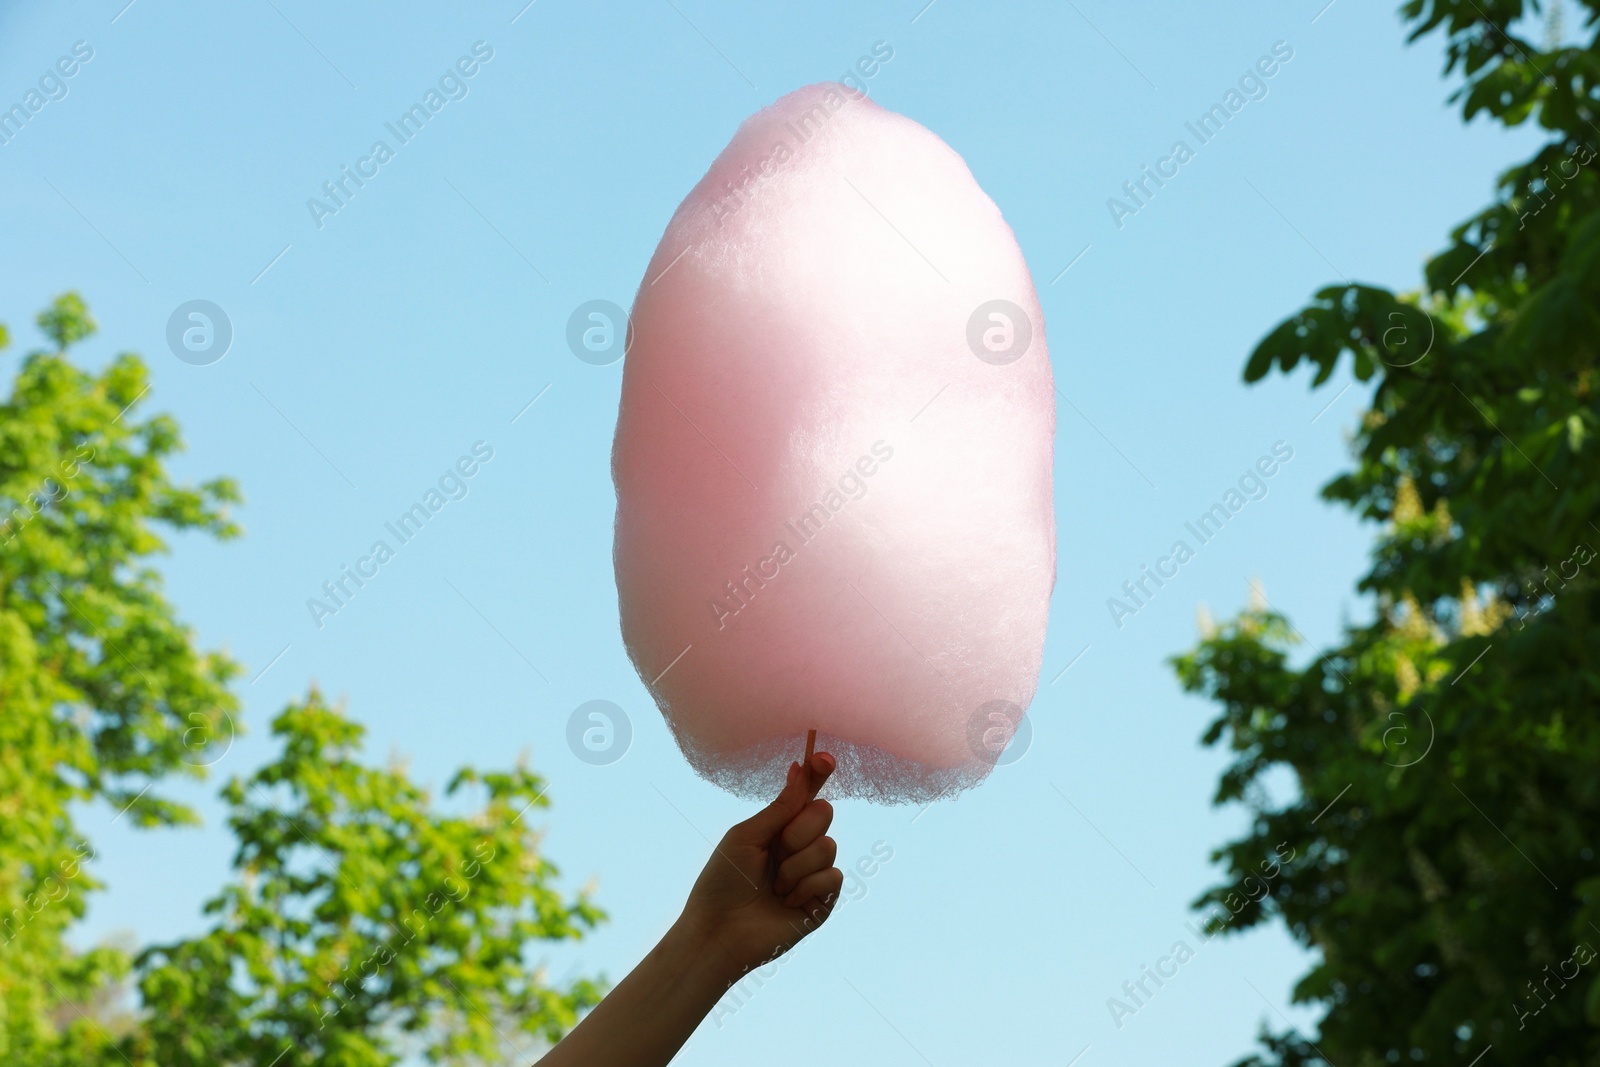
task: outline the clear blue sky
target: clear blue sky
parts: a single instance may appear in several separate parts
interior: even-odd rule
[[[401,753],[419,778],[441,785],[458,764],[503,765],[524,748],[552,783],[546,848],[573,887],[592,879],[613,921],[585,944],[551,954],[552,973],[626,971],[672,920],[714,837],[748,808],[691,775],[621,649],[610,554],[614,502],[607,465],[622,365],[589,366],[565,347],[568,314],[591,298],[627,304],[669,215],[747,114],[799,85],[838,77],[882,40],[895,54],[868,83],[875,100],[928,126],[961,153],[1015,229],[1041,294],[1060,387],[1056,470],[1060,565],[1030,750],[972,794],[926,811],[842,804],[834,828],[846,864],[883,842],[894,858],[745,1005],[700,1029],[682,1063],[812,1063],[817,1048],[848,1064],[1065,1064],[1087,1046],[1081,1066],[1230,1063],[1281,1010],[1306,958],[1275,929],[1205,945],[1138,1015],[1115,1027],[1105,1002],[1186,933],[1187,904],[1213,880],[1206,856],[1241,820],[1208,806],[1221,757],[1196,745],[1212,709],[1180,694],[1164,659],[1194,642],[1196,603],[1231,614],[1254,577],[1315,643],[1367,609],[1351,592],[1368,534],[1314,495],[1341,463],[1362,387],[1307,392],[1305,377],[1245,388],[1239,370],[1254,341],[1319,287],[1343,276],[1408,289],[1450,226],[1487,200],[1494,176],[1536,137],[1461,124],[1445,101],[1437,39],[1406,48],[1393,4],[1317,0],[1192,4],[903,2],[740,5],[709,0],[347,5],[99,0],[0,12],[0,101],[9,106],[80,40],[93,56],[0,152],[0,312],[21,351],[37,341],[30,319],[59,291],[80,289],[103,327],[81,358],[139,350],[154,369],[150,407],[176,415],[190,444],[179,474],[241,480],[246,538],[224,546],[186,537],[162,564],[173,600],[207,643],[246,662],[244,736],[215,770],[241,774],[267,758],[266,721],[315,679],[369,726],[372,758]],[[199,928],[198,904],[224,879],[230,850],[208,785],[191,790],[210,820],[207,829],[134,834],[104,811],[87,816],[111,890],[96,902],[81,937],[171,938]],[[427,529],[319,631],[304,603],[480,439],[495,455]],[[1295,458],[1147,607],[1117,629],[1105,603],[1280,439]],[[479,40],[494,58],[320,230],[306,205]],[[1157,160],[1279,40],[1294,51],[1254,100],[1119,229],[1105,202]],[[568,714],[589,699],[614,700],[632,717],[632,750],[609,767],[581,763],[564,741]],[[235,330],[225,359],[195,367],[167,350],[168,316],[194,298],[218,303]]]

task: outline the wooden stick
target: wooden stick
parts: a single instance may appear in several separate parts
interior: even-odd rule
[[[808,796],[814,795],[814,791],[811,785],[812,777],[811,761],[814,753],[817,731],[813,729],[809,729],[807,736],[802,766],[807,789]]]

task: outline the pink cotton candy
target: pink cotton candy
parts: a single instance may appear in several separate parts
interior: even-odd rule
[[[631,658],[696,772],[742,797],[772,796],[812,727],[839,765],[827,792],[888,802],[925,801],[981,782],[1036,690],[1055,565],[1052,490],[1053,382],[1037,295],[1012,232],[956,153],[927,129],[836,84],[804,87],[747,120],[671,219],[635,298],[613,457],[618,504],[614,551],[623,635]]]

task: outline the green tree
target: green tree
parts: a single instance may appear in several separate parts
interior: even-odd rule
[[[147,949],[138,960],[146,1017],[141,1031],[122,1050],[131,1063],[178,1067],[271,1062],[292,1046],[289,1062],[344,1067],[382,1067],[403,1050],[422,1051],[432,1062],[497,1062],[527,1048],[523,1035],[553,1043],[576,1022],[577,1012],[598,1002],[602,989],[585,978],[557,991],[524,958],[530,942],[578,938],[603,917],[584,894],[569,902],[549,885],[558,871],[542,856],[527,811],[548,805],[545,782],[524,768],[499,775],[460,771],[446,792],[471,784],[487,792],[487,803],[467,818],[433,814],[426,796],[398,769],[372,770],[353,759],[363,730],[312,694],[272,723],[285,746],[282,758],[223,789],[239,848],[234,863],[241,877],[205,906],[220,919],[202,938]]]
[[[135,356],[121,355],[95,376],[70,364],[64,352],[96,329],[80,299],[68,294],[39,316],[38,325],[54,348],[26,356],[0,413],[0,825],[0,1063],[45,1062],[59,1041],[62,1015],[126,972],[128,960],[113,949],[77,954],[65,950],[63,937],[98,884],[84,867],[93,850],[75,830],[73,804],[103,800],[134,824],[153,827],[195,821],[192,812],[144,788],[164,775],[201,773],[203,738],[216,735],[236,706],[225,685],[240,669],[225,656],[200,652],[163,597],[148,559],[164,547],[156,529],[202,529],[224,538],[236,534],[225,509],[238,495],[225,479],[196,488],[176,486],[165,476],[164,459],[181,446],[174,422],[160,415],[138,423],[124,414],[149,387],[145,369]]]
[[[1325,486],[1323,496],[1382,526],[1360,589],[1373,595],[1375,618],[1306,661],[1290,655],[1299,633],[1275,611],[1248,609],[1175,661],[1182,685],[1222,705],[1203,740],[1233,751],[1215,799],[1249,806],[1252,829],[1216,852],[1229,877],[1195,903],[1231,912],[1230,933],[1276,919],[1317,956],[1293,997],[1324,1010],[1316,1035],[1267,1031],[1249,1064],[1469,1063],[1492,1044],[1489,1062],[1570,1066],[1600,1062],[1600,666],[1600,561],[1600,456],[1597,452],[1596,357],[1600,334],[1600,131],[1595,124],[1600,61],[1594,33],[1600,2],[1583,0],[1583,42],[1565,41],[1557,4],[1538,43],[1540,5],[1513,0],[1412,0],[1401,8],[1413,38],[1441,31],[1465,119],[1482,113],[1509,126],[1535,120],[1551,137],[1532,158],[1502,175],[1494,202],[1454,230],[1450,245],[1428,262],[1422,292],[1405,296],[1357,283],[1328,288],[1264,339],[1246,365],[1247,381],[1310,363],[1320,387],[1347,356],[1356,378],[1376,384],[1354,442],[1354,467]],[[1280,842],[1296,849],[1266,895],[1240,894],[1241,880],[1266,868]],[[1274,770],[1293,772],[1300,796],[1284,805],[1265,799],[1261,778]]]
[[[182,444],[172,418],[133,416],[149,385],[139,357],[122,353],[95,375],[72,364],[67,350],[96,331],[82,300],[68,293],[37,319],[51,347],[25,356],[0,413],[0,1062],[17,1067],[263,1063],[314,1063],[351,1067],[392,1064],[409,1052],[442,1064],[481,1061],[564,1032],[602,990],[587,977],[553,986],[530,958],[536,943],[577,938],[604,918],[586,892],[563,897],[527,813],[549,805],[544,782],[523,766],[502,774],[461,770],[446,790],[476,792],[482,803],[466,816],[442,813],[401,768],[372,769],[357,760],[362,730],[314,692],[273,721],[282,756],[223,788],[237,845],[234,880],[206,905],[213,924],[202,936],[132,954],[113,945],[75,952],[65,941],[89,894],[105,888],[89,872],[94,853],[72,818],[87,803],[106,803],[133,825],[151,829],[197,822],[193,811],[160,795],[158,783],[175,775],[202,776],[231,743],[238,706],[227,686],[241,668],[222,654],[201,651],[162,593],[151,559],[164,550],[163,531],[200,530],[225,539],[239,532],[227,515],[238,489],[224,478],[191,488],[170,481],[164,463]],[[140,994],[131,1012],[119,1007],[119,990],[132,980]]]

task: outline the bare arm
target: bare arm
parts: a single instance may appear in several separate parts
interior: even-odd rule
[[[785,788],[769,806],[727,832],[695,883],[681,916],[645,958],[539,1063],[544,1067],[661,1067],[669,1062],[732,983],[747,971],[782,954],[827,919],[842,887],[842,872],[833,866],[837,844],[826,835],[833,813],[828,801],[813,799],[835,766],[827,753],[815,753],[808,768],[793,764]]]

